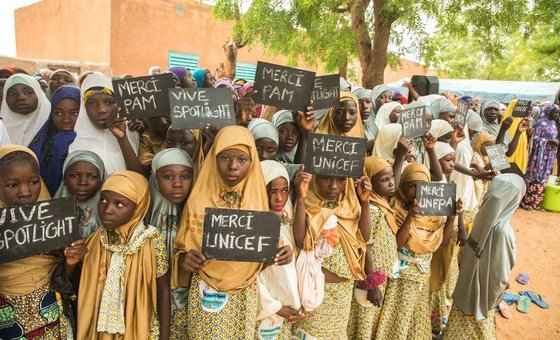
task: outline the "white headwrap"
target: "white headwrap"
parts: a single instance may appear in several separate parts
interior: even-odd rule
[[[444,135],[453,131],[455,130],[453,128],[447,121],[438,119],[434,119],[431,123],[430,133],[437,139]]]
[[[255,118],[250,121],[247,128],[251,132],[253,136],[255,141],[256,141],[262,138],[268,138],[274,141],[278,147],[279,143],[279,134],[275,126],[270,122],[264,119],[260,118]]]
[[[451,146],[450,144],[442,142],[437,141],[434,147],[435,152],[438,159],[438,160],[442,158],[451,153],[455,153],[455,151]]]
[[[482,130],[483,124],[482,118],[477,113],[470,109],[469,108],[467,115],[467,124],[469,129],[475,131],[479,132]]]
[[[281,124],[288,123],[294,123],[292,112],[287,110],[280,110],[274,114],[271,122],[277,130]],[[293,164],[298,147],[297,143],[290,152],[281,151],[279,147],[278,154],[278,159],[281,161]]]
[[[390,163],[394,161],[393,151],[397,147],[399,139],[402,134],[402,128],[401,124],[392,123],[384,126],[380,131],[375,142],[373,150],[373,155],[388,161]]]
[[[451,101],[444,97],[440,97],[435,99],[430,106],[430,110],[434,119],[438,119],[440,114],[441,113],[446,112],[450,112],[455,111],[455,107]]]
[[[395,108],[404,108],[397,102],[389,102],[391,103],[386,103],[382,105],[377,113],[375,121],[375,125],[380,129],[384,126],[391,123],[390,120],[390,116],[392,112]]]
[[[373,106],[373,110],[376,114],[380,108],[377,108],[375,102],[378,97],[383,93],[389,91],[391,91],[390,87],[384,84],[380,84],[382,85],[378,85],[373,88],[371,98],[372,98]]]

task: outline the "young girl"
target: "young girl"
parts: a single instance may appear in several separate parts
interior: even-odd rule
[[[279,137],[278,160],[287,163],[295,163],[295,157],[298,147],[298,142],[300,133],[300,129],[295,123],[293,117],[292,112],[287,110],[280,110],[273,115],[271,122],[278,131]]]
[[[264,267],[263,263],[213,260],[207,260],[201,252],[204,213],[207,207],[264,211],[269,211],[266,189],[253,138],[248,129],[238,126],[230,126],[221,129],[202,167],[182,215],[178,233],[174,243],[174,260],[172,280],[172,287],[189,287],[187,316],[188,339],[205,339],[217,337],[230,339],[253,338],[255,333],[257,312],[258,288],[256,278]],[[292,255],[289,247],[283,247],[275,257],[275,265],[289,264]]]
[[[375,124],[371,124],[369,118],[373,110],[373,104],[371,96],[371,91],[361,87],[357,87],[351,92],[355,95],[359,102],[360,106],[359,105],[361,119],[365,136],[367,141],[366,149],[369,155],[373,148],[375,137],[379,131],[379,127]]]
[[[278,130],[267,120],[259,118],[254,118],[248,125],[248,129],[253,135],[260,161],[269,160],[276,160],[278,152],[279,138]]]
[[[48,92],[51,97],[60,87],[65,86],[77,86],[76,80],[72,74],[68,71],[64,69],[58,69],[52,73],[48,81],[48,85],[49,89]]]
[[[83,239],[87,239],[101,224],[97,210],[97,204],[99,200],[99,191],[106,177],[106,175],[103,162],[99,156],[90,151],[81,150],[69,154],[64,163],[63,170],[63,180],[54,197],[59,198],[68,197],[72,195],[76,198],[78,210],[80,234]]]
[[[400,114],[403,108],[398,102],[391,102],[383,105],[378,112],[375,121],[376,125],[380,130],[384,126],[388,124],[395,123],[399,123]]]
[[[55,270],[59,265],[63,266],[63,271],[67,279],[71,276],[74,268],[82,259],[87,250],[83,240],[78,240],[64,250],[64,255],[60,252],[53,252],[49,254],[31,256],[17,260],[0,264],[0,309],[2,316],[2,321],[0,325],[0,339],[25,339],[29,338],[62,339],[72,339],[73,335],[69,320],[63,313],[63,306],[61,296],[51,284]],[[24,147],[12,145],[0,146],[0,208],[4,208],[24,204],[30,204],[51,199],[40,177],[37,159],[32,151]]]
[[[418,163],[411,163],[403,171],[396,196],[392,201],[392,206],[396,213],[396,218],[399,228],[396,235],[399,261],[399,270],[387,284],[382,312],[380,316],[376,333],[376,337],[380,339],[425,339],[431,337],[429,297],[430,263],[433,254],[441,245],[446,246],[450,240],[455,216],[448,217],[446,222],[442,217],[430,216],[423,217],[418,209],[416,201],[416,184],[430,182],[429,170],[425,166]],[[457,210],[460,211],[461,204],[457,201]]]
[[[113,94],[113,87],[110,79],[103,75],[94,73],[88,76],[82,85],[81,92],[81,102],[80,111],[75,128],[77,134],[76,138],[69,148],[69,152],[80,150],[91,150],[103,160],[108,176],[118,171],[129,169],[141,173],[145,172],[137,156],[139,143],[139,137],[137,133],[129,131],[126,125],[126,118],[118,116],[119,109]]]
[[[363,138],[365,136],[360,114],[360,106],[357,98],[351,92],[341,92],[340,97],[340,105],[329,109],[328,110],[314,133]]]
[[[398,265],[397,246],[395,235],[398,230],[395,214],[389,203],[389,199],[395,192],[395,180],[392,166],[386,161],[378,157],[370,156],[365,159],[365,168],[367,176],[371,179],[372,189],[369,198],[369,208],[371,223],[371,236],[366,242],[368,254],[371,258],[372,272],[379,270],[383,271],[388,278],[393,278],[394,267]],[[387,285],[382,285],[368,292],[369,304],[365,301],[358,301],[359,288],[354,288],[355,293],[352,303],[348,333],[348,339],[371,339],[372,329],[375,330],[380,312],[383,308],[383,296]]]
[[[190,88],[192,89],[197,88],[197,83],[193,76],[191,72],[188,68],[181,66],[175,66],[168,69],[174,75],[174,79],[176,79],[178,83],[176,87],[183,88]]]
[[[68,154],[69,145],[73,142],[76,136],[74,129],[78,116],[80,105],[80,91],[78,87],[65,85],[60,87],[52,94],[51,99],[52,112],[49,118],[30,144],[29,148],[35,152],[39,159],[41,174],[44,181],[50,194],[53,195],[60,185],[63,175],[62,166]]]
[[[208,69],[204,68],[199,68],[201,69],[197,69],[193,74],[193,77],[196,81],[197,87],[200,88],[213,88],[216,81],[216,80],[213,74]]]
[[[145,120],[148,124],[148,128],[141,136],[138,157],[142,165],[149,174],[150,171],[150,165],[155,155],[166,147],[166,135],[171,125],[171,121],[169,116],[161,116],[159,117],[150,117]]]
[[[201,131],[196,129],[174,130],[169,128],[166,135],[165,144],[165,148],[178,148],[186,152],[190,156],[193,163],[193,184],[196,180],[197,176],[205,157],[206,151],[205,153]]]
[[[6,82],[4,87],[2,103],[0,113],[0,117],[8,132],[10,139],[13,144],[21,145],[27,147],[48,119],[51,111],[51,104],[44,93],[41,89],[40,85],[34,78],[27,75],[18,73],[11,76]]]
[[[80,284],[78,306],[78,339],[128,339],[169,338],[170,291],[167,273],[168,265],[165,241],[155,227],[144,225],[143,220],[151,203],[147,180],[140,174],[130,171],[121,171],[108,178],[101,189],[98,212],[103,227],[94,232],[87,241],[88,253],[84,258]]]
[[[270,339],[287,340],[291,339],[292,324],[306,317],[301,308],[299,295],[295,260],[288,264],[283,266],[271,266],[262,271],[258,277],[259,289],[259,303],[257,311],[257,319],[258,325],[256,333],[256,339]],[[268,193],[270,210],[276,212],[281,218],[280,244],[292,247],[292,233],[291,229],[293,217],[293,206],[289,199],[290,185],[289,176],[283,165],[276,161],[264,160],[261,164]]]
[[[472,143],[472,146],[474,150],[474,154],[473,158],[476,163],[481,167],[487,169],[489,166],[490,161],[486,152],[485,146],[495,145],[495,137],[485,132],[481,132],[477,134]],[[476,180],[478,181],[474,181],[475,189],[475,193],[477,202],[481,202],[486,193],[488,188],[489,182],[480,180]]]

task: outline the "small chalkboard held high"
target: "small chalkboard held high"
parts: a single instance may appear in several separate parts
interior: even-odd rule
[[[532,101],[526,100],[518,100],[513,110],[512,115],[513,117],[524,118],[532,111]]]
[[[485,150],[489,158],[492,169],[496,171],[503,170],[510,168],[511,166],[506,156],[503,144],[498,144],[494,145],[485,146]]]
[[[309,105],[314,85],[315,73],[310,71],[278,65],[258,61],[257,65],[254,89],[258,92],[253,96],[254,102],[288,110],[299,110],[304,111]]]
[[[80,238],[77,218],[75,197],[64,198],[38,202],[31,204],[16,206],[0,209],[0,264],[31,256],[37,255],[64,248]]]
[[[363,174],[364,159],[366,152],[366,139],[322,134],[311,133],[308,138],[308,145],[304,163],[305,171],[309,173],[327,176],[333,176],[354,178],[358,178]]]
[[[456,184],[452,183],[418,183],[416,190],[416,199],[421,211],[427,216],[451,216],[455,214],[456,206]]]
[[[402,126],[402,133],[404,137],[408,139],[412,139],[417,138],[422,136],[426,133],[427,127],[426,114],[427,110],[427,106],[422,106],[401,110],[400,123]]]
[[[191,129],[189,128],[202,129],[207,124],[212,124],[220,128],[231,125],[235,125],[235,113],[233,104],[232,93],[229,88],[219,88],[175,89],[169,89],[169,101],[171,113],[172,125],[173,129]]]
[[[275,213],[257,211],[211,208],[206,208],[205,210],[202,252],[207,259],[213,259],[225,261],[258,262],[269,262],[273,260],[278,250],[280,231],[280,219]]]
[[[121,109],[120,114],[130,119],[135,119],[162,116],[169,114],[169,106],[168,89],[174,87],[173,75],[169,73],[156,75],[116,80],[112,82],[116,100]]]
[[[455,126],[459,126],[464,127],[466,123],[468,111],[468,103],[463,100],[459,99],[457,103],[457,108],[455,117],[454,122]]]
[[[339,74],[334,74],[332,75],[320,76],[315,78],[314,83],[314,87],[312,93],[311,99],[313,102],[313,108],[316,110],[327,109],[338,105],[340,101],[340,78]]]

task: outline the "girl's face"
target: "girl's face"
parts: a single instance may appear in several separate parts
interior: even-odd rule
[[[37,165],[27,161],[23,160],[13,162],[0,170],[0,199],[8,206],[35,203],[39,196],[41,189],[41,179]]]
[[[156,177],[159,190],[162,195],[169,201],[174,204],[178,204],[182,203],[187,199],[192,187],[193,177],[193,172],[192,168],[182,165],[168,165],[161,168],[156,171]]]
[[[216,81],[215,77],[214,76],[211,72],[207,72],[205,73],[204,82],[204,87],[209,88],[213,88]]]
[[[556,120],[558,119],[560,114],[560,110],[556,109],[552,110],[551,110],[548,115],[548,120]]]
[[[68,74],[64,72],[58,72],[50,78],[49,84],[50,94],[54,93],[57,89],[64,85],[74,85],[72,77]]]
[[[340,194],[344,191],[346,182],[346,178],[342,177],[328,176],[323,176],[317,175],[316,178],[317,189],[318,189],[320,196],[328,200],[338,200]]]
[[[252,164],[252,160],[248,154],[238,149],[229,149],[221,152],[217,155],[216,160],[219,175],[226,185],[232,187],[238,184],[247,177]]]
[[[373,191],[379,195],[386,197],[389,197],[395,194],[395,185],[393,167],[387,167],[381,171],[375,175],[371,177],[372,187]]]
[[[58,131],[70,132],[73,131],[78,117],[79,109],[79,104],[72,99],[66,98],[57,103],[53,110],[52,116],[54,125]]]
[[[454,171],[455,167],[456,153],[452,152],[439,159],[439,162],[441,166],[443,174],[448,175],[449,175]]]
[[[41,79],[37,81],[39,82],[39,83],[43,92],[46,94],[49,87],[49,86],[45,80],[43,79]]]
[[[151,117],[147,119],[147,121],[151,131],[157,136],[161,138],[161,137],[165,136],[171,124],[170,116],[162,116],[160,117]]]
[[[430,114],[427,114],[426,117],[426,121],[427,131],[426,129],[427,133],[431,128],[431,124],[433,119],[433,116]]]
[[[389,117],[390,123],[397,123],[400,117],[401,112],[401,108],[400,107],[396,107],[396,108],[392,110]]]
[[[490,146],[495,145],[495,141],[487,141],[483,143],[481,149],[481,153],[483,156],[487,156],[486,149],[487,146]]]
[[[278,129],[279,137],[280,149],[287,152],[291,151],[297,144],[299,136],[299,130],[295,124],[290,122],[286,122],[279,125]]]
[[[486,108],[483,113],[485,117],[486,120],[490,122],[493,122],[497,120],[499,112],[499,109],[497,108]]]
[[[189,154],[193,158],[196,151],[196,139],[194,135],[190,131],[186,130],[168,130],[166,137],[166,148],[177,148],[181,149]]]
[[[269,205],[271,210],[279,212],[283,210],[288,200],[289,194],[289,188],[287,180],[283,177],[279,177],[271,181],[267,186],[268,195],[269,199]]]
[[[269,138],[261,138],[255,141],[255,142],[260,161],[267,160],[274,160],[277,158],[278,148],[276,142]]]
[[[373,108],[373,104],[371,100],[372,99],[367,98],[365,99],[359,100],[360,108],[360,113],[362,120],[367,120],[369,117]]]
[[[106,122],[109,117],[117,111],[117,103],[115,99],[111,96],[107,94],[103,93],[99,93],[93,95],[87,99],[85,105],[88,117],[94,126],[99,129],[107,129]]]
[[[406,200],[408,204],[411,204],[416,197],[416,188],[418,183],[422,183],[422,181],[410,181],[405,183],[404,184],[404,195]]]
[[[357,120],[357,109],[356,104],[352,101],[343,101],[340,107],[336,107],[334,111],[333,122],[337,129],[343,133],[349,132],[356,124]]]
[[[184,88],[189,88],[193,89],[197,88],[197,84],[196,81],[192,75],[193,74],[189,71],[187,71],[182,81],[183,84],[182,84]]]
[[[384,104],[392,101],[392,92],[390,91],[385,91],[376,98],[375,103],[376,107],[379,108]]]
[[[100,199],[98,203],[98,214],[103,226],[108,230],[112,230],[125,224],[132,220],[136,208],[136,204],[126,197],[113,191],[105,190],[100,192]]]
[[[89,162],[85,161],[79,161],[69,166],[64,175],[64,183],[72,195],[75,196],[78,201],[86,201],[95,195],[100,188],[101,184],[101,180],[99,170],[96,166]]]
[[[443,142],[445,143],[449,143],[451,140],[453,132],[449,132],[449,133],[443,135],[438,138],[437,141]]]
[[[446,121],[452,126],[454,126],[454,121],[456,113],[453,111],[449,112],[444,112],[440,113],[439,119],[445,120]]]
[[[16,84],[8,89],[6,93],[6,102],[11,111],[19,114],[26,115],[31,113],[37,109],[38,103],[38,99],[37,95],[34,90],[30,86],[23,84]]]

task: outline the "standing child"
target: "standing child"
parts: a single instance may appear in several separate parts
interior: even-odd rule
[[[204,149],[203,137],[200,130],[194,129],[174,130],[171,128],[167,131],[165,143],[165,148],[178,148],[186,152],[191,158],[193,162],[193,176],[194,182],[198,175],[199,170],[204,160],[206,153]]]
[[[287,110],[280,110],[273,115],[271,122],[278,131],[279,137],[278,158],[281,162],[290,163],[295,163],[295,157],[298,147],[298,142],[300,133],[300,129],[294,121],[292,112]]]
[[[155,155],[166,147],[166,135],[171,125],[171,121],[169,115],[165,116],[147,118],[146,121],[148,125],[148,129],[140,136],[140,143],[138,157],[140,161],[148,173],[150,172],[150,166]]]
[[[275,160],[277,159],[279,143],[279,132],[271,122],[261,118],[255,118],[249,123],[247,128],[253,135],[260,161],[269,160]]]
[[[147,180],[140,174],[130,171],[121,171],[109,177],[101,189],[98,212],[103,227],[94,232],[87,241],[88,253],[84,259],[80,285],[78,305],[78,339],[130,339],[169,338],[170,296],[167,272],[168,264],[164,239],[154,226],[145,226],[143,220],[149,208],[150,198]]]

